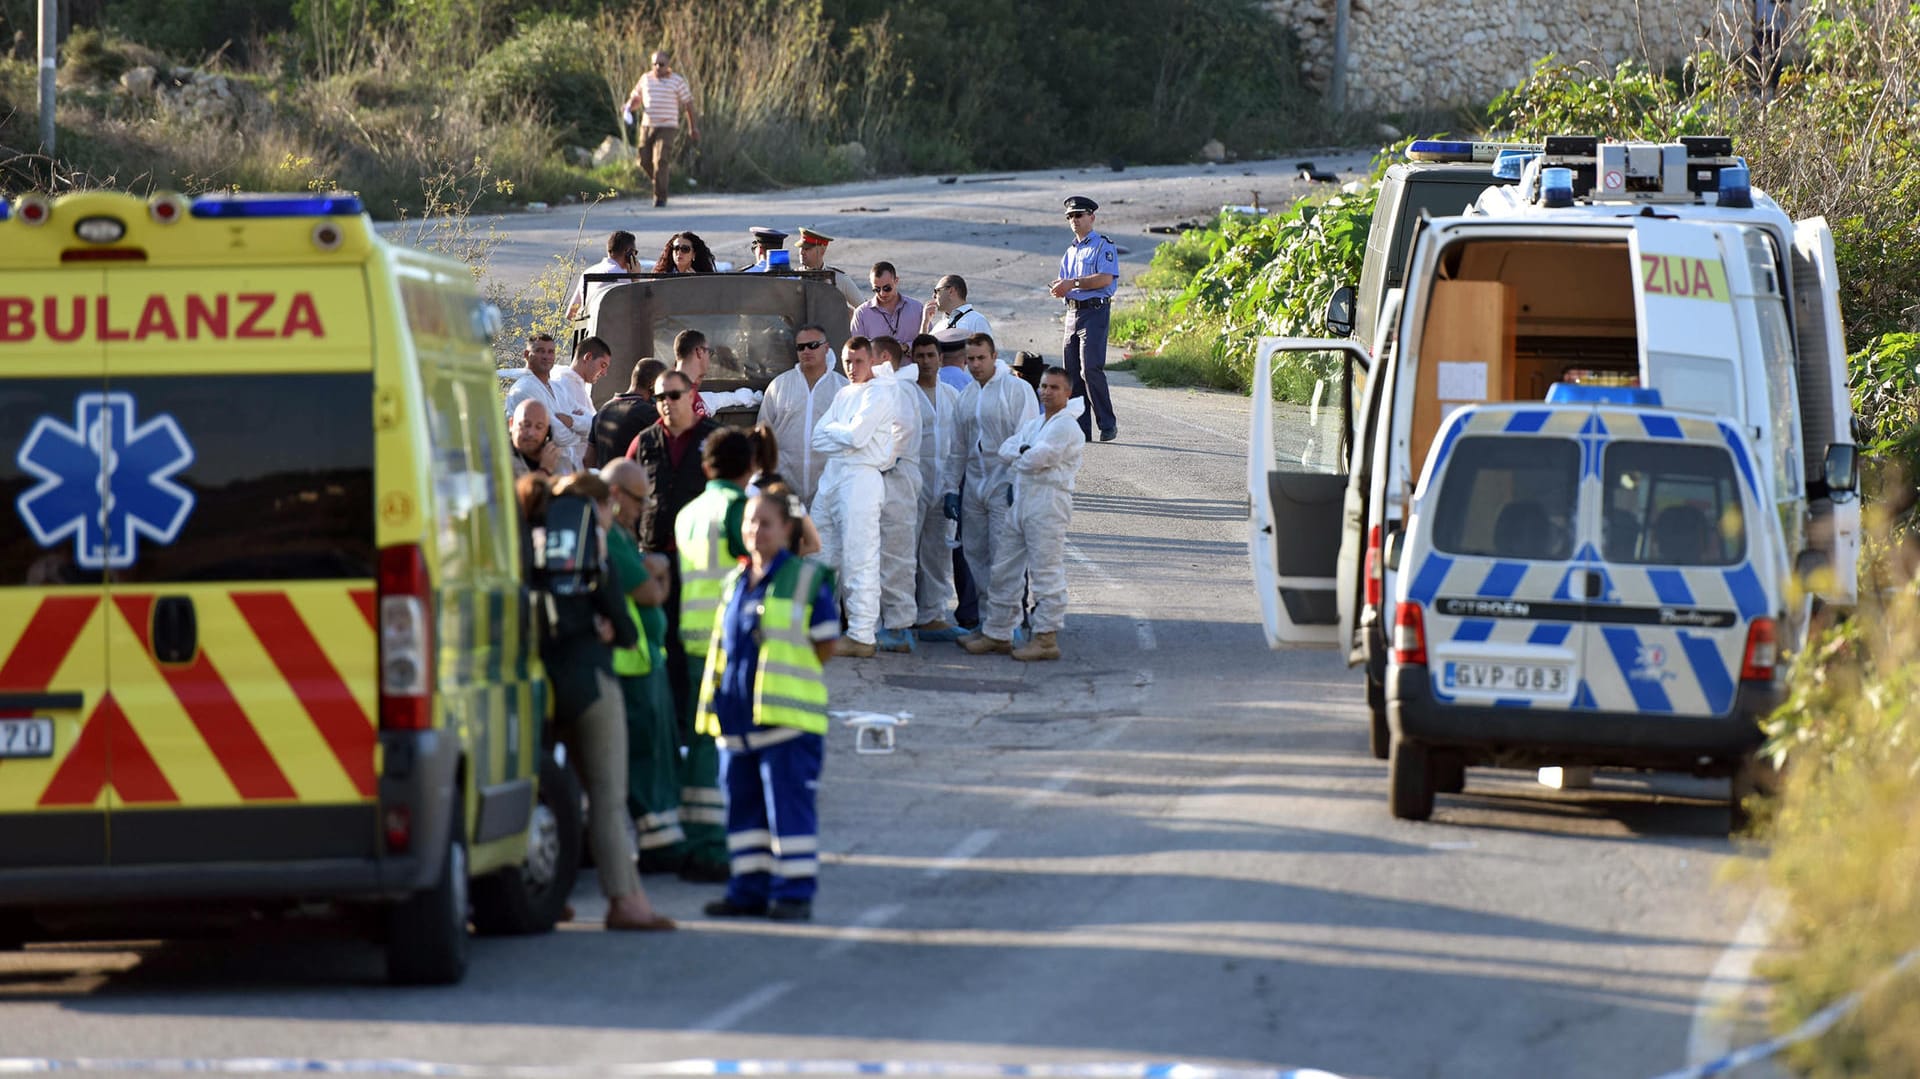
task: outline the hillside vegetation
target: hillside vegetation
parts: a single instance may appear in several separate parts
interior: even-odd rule
[[[1252,0],[986,0],[960,5],[923,0],[280,0],[74,0],[72,33],[62,48],[59,161],[38,157],[34,65],[20,50],[0,63],[0,189],[104,184],[134,190],[335,186],[360,191],[376,216],[424,206],[423,181],[483,206],[534,200],[554,202],[637,185],[626,153],[590,156],[607,139],[632,139],[619,120],[620,105],[655,47],[669,48],[700,99],[703,141],[678,170],[675,181],[724,190],[824,183],[883,173],[1190,159],[1211,138],[1244,155],[1274,151],[1316,135],[1316,106],[1299,84],[1292,38]],[[0,55],[20,29],[31,48],[35,0],[0,0]]]

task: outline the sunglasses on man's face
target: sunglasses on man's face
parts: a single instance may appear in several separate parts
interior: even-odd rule
[[[895,286],[891,284],[885,284],[883,285],[877,284],[872,286],[872,291],[878,294],[887,294],[891,293],[895,290]]]
[[[826,342],[823,340],[796,342],[796,349],[803,351],[811,351],[823,348]]]
[[[672,402],[677,402],[687,396],[690,391],[675,389],[657,392],[656,396]]]
[[[1074,211],[1072,212],[1068,212],[1066,215],[1069,220],[1075,220],[1089,215],[1084,211]]]

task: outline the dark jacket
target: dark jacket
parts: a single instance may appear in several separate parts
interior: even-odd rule
[[[704,491],[707,481],[701,462],[701,447],[708,436],[720,426],[710,418],[703,418],[691,429],[692,441],[676,466],[672,461],[667,446],[668,434],[665,428],[657,423],[642,430],[627,454],[645,467],[653,483],[655,503],[641,516],[639,538],[644,551],[671,552],[675,550],[673,525],[679,511]]]
[[[657,407],[651,399],[635,394],[620,394],[612,398],[596,413],[592,426],[590,440],[597,454],[596,459],[604,464],[625,455],[634,438],[650,425],[656,423],[659,415]]]

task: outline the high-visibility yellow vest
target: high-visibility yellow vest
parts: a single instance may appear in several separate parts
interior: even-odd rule
[[[628,613],[638,632],[638,638],[634,647],[625,649],[613,649],[612,664],[614,673],[621,677],[643,677],[651,673],[652,665],[649,641],[646,634],[645,624],[641,619],[638,605],[630,596],[625,598]]]
[[[824,580],[830,584],[831,570],[805,557],[790,556],[772,576],[760,605],[758,663],[754,686],[754,719],[758,726],[791,728],[822,735],[828,728],[826,683],[810,634],[812,600]],[[713,701],[727,662],[723,632],[713,634],[700,693],[696,733],[718,737],[722,732]],[[736,569],[725,582],[723,607],[730,604],[737,591],[746,587],[747,567]]]
[[[726,579],[739,563],[728,553],[726,521],[731,504],[745,500],[744,490],[720,481],[710,481],[706,490],[681,510],[674,523],[681,575],[679,634],[687,655],[704,656],[714,629]]]

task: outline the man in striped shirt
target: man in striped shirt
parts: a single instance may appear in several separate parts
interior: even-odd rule
[[[671,69],[669,54],[665,50],[653,52],[651,69],[640,78],[626,102],[625,113],[630,121],[636,109],[640,109],[639,169],[651,180],[655,207],[665,206],[668,194],[670,165],[680,128],[681,112],[685,111],[687,139],[697,143],[699,138],[693,94],[686,79]]]

